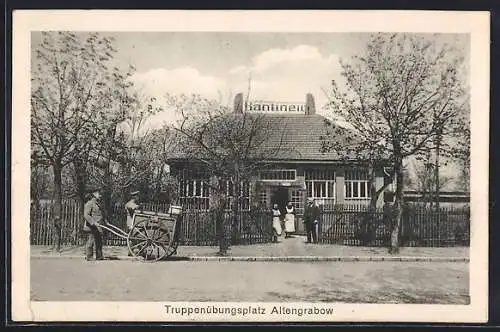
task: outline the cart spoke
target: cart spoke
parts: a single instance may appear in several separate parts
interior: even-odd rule
[[[142,252],[148,245],[147,241],[142,248],[135,254],[138,255],[141,253],[142,253]]]
[[[156,228],[152,229],[151,228],[149,235],[150,235],[150,239],[154,240],[156,236],[157,230]]]
[[[170,241],[167,242],[163,241],[159,241],[155,240],[154,242],[153,240],[153,243],[162,245],[163,246],[168,246],[170,245]]]
[[[155,237],[151,239],[155,241],[161,239],[164,235],[165,233],[159,230],[157,230],[157,233]]]
[[[139,229],[136,225],[136,230],[138,234],[142,235],[144,239],[148,239],[148,236],[139,230]]]
[[[166,241],[170,241],[170,233],[167,231],[163,231],[158,233],[160,234],[155,238],[152,240],[157,241],[162,241],[162,240]]]
[[[164,253],[166,251],[164,247],[162,246],[160,246],[154,242],[152,243]],[[160,251],[157,253],[159,253],[159,257],[161,257],[160,255]]]
[[[131,236],[130,238],[129,236],[129,239],[135,241],[139,241],[144,242],[142,241],[147,241],[147,238],[139,237],[135,237]]]
[[[150,233],[148,231],[148,227],[147,224],[144,228],[144,232],[145,232],[148,239],[151,239]]]
[[[147,243],[147,241],[144,241],[140,242],[132,246],[131,245],[131,249],[135,248],[144,243],[148,244]]]

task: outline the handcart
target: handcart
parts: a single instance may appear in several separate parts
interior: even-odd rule
[[[121,229],[109,223],[99,225],[104,229],[119,237],[127,240],[128,249],[130,254],[145,261],[159,261],[175,254],[178,246],[177,231],[177,221],[182,210],[181,206],[171,206],[168,213],[163,213],[148,211],[135,211],[133,218],[133,227],[128,233]]]

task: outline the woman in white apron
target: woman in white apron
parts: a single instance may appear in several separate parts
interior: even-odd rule
[[[280,219],[281,213],[279,209],[277,204],[274,204],[273,207],[272,211],[273,219],[272,217],[273,233],[273,239],[272,237],[273,242],[277,242],[278,240],[278,236],[281,236],[282,230],[281,225],[281,221]]]
[[[291,234],[295,232],[295,214],[294,207],[291,202],[288,202],[287,207],[286,205],[285,225],[285,238],[290,238]]]

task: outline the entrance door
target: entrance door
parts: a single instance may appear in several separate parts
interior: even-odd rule
[[[272,191],[271,200],[271,206],[275,205],[273,204],[278,204],[279,209],[281,213],[282,217],[284,216],[286,211],[285,207],[289,200],[289,193],[288,188],[286,188],[278,187]]]

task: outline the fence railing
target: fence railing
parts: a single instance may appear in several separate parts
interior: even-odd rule
[[[338,244],[358,246],[388,246],[392,228],[391,209],[381,209],[371,210],[366,206],[347,206],[337,205],[330,209],[323,209],[319,224],[319,242],[326,244]],[[442,208],[438,211],[427,208],[411,207],[404,209],[400,238],[400,246],[423,246],[428,247],[451,246],[468,246],[470,239],[470,215],[469,208]],[[232,244],[270,243],[272,235],[271,214],[267,211],[241,211],[237,213],[225,210],[224,215],[227,227],[226,232]],[[218,245],[218,226],[211,211],[188,211],[182,211],[177,223],[178,242],[182,245]],[[30,231],[30,243],[34,245],[50,245],[54,243],[55,228],[53,222],[53,207],[50,203],[31,210]],[[63,205],[61,245],[82,245],[86,236],[81,230],[83,225],[81,208],[75,200],[64,200]],[[109,222],[122,229],[126,229],[126,212],[122,206],[115,206]],[[143,203],[143,210],[165,212],[169,210],[169,205],[164,203]],[[126,245],[126,240],[105,232],[105,245]]]
[[[438,210],[418,207],[405,207],[403,210],[402,221],[399,236],[401,246],[420,247],[469,246],[470,240],[470,211],[468,207],[460,208],[442,208]],[[372,210],[368,207],[359,206],[355,208],[351,207],[339,208],[328,211],[323,211],[319,225],[319,242],[359,246],[389,246],[393,227],[392,208]]]
[[[259,212],[253,211],[241,211],[236,214],[230,211],[225,211],[224,215],[226,227],[226,233],[233,244],[249,244],[270,242],[272,234],[271,217],[270,213],[266,211]],[[215,218],[210,211],[183,211],[177,222],[177,228],[178,240],[181,245],[218,245],[218,225],[214,222]],[[30,231],[30,244],[35,245],[51,245],[55,243],[55,229],[53,221],[53,204],[46,204],[31,210]],[[63,207],[61,245],[83,245],[87,234],[82,231],[83,223],[83,215],[77,201],[71,200],[63,200]],[[115,206],[108,222],[122,229],[126,229],[126,212],[122,206]],[[149,203],[142,203],[142,210],[158,212],[168,212],[170,205],[165,203]],[[108,232],[104,232],[104,244],[109,245],[126,245],[126,240]]]
[[[55,232],[53,204],[47,203],[35,208],[33,205],[30,212],[30,243],[32,244],[49,245],[55,243]],[[79,242],[79,231],[80,225],[84,225],[80,221],[81,209],[78,203],[73,200],[63,200],[62,205],[61,228],[61,245],[69,245]]]

